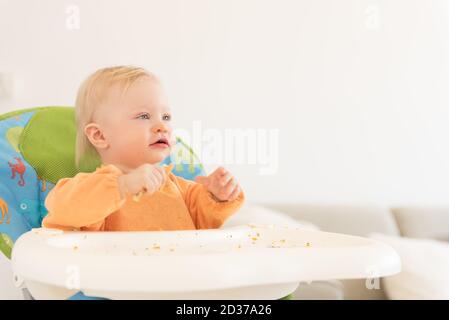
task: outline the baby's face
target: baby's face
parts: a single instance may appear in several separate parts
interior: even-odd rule
[[[93,116],[98,116],[97,123],[101,125],[107,147],[101,150],[100,154],[104,162],[123,165],[128,169],[136,168],[145,163],[155,164],[165,159],[170,153],[171,148],[175,142],[172,134],[171,113],[164,90],[158,81],[147,78],[141,78],[131,85],[124,94],[119,86],[112,86],[108,91],[108,95],[100,107],[98,113]]]

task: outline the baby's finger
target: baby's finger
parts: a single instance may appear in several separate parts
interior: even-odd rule
[[[159,170],[160,169],[155,167],[151,172],[149,175],[148,175],[155,187],[159,188],[162,185],[165,178],[164,177],[164,173],[163,173]]]
[[[223,190],[224,186],[226,186],[221,183],[221,178],[216,175],[213,175],[209,176],[209,183],[208,188],[210,188],[212,190],[216,190],[218,191]]]
[[[152,177],[156,178],[159,174],[160,175],[154,167],[148,167],[144,172],[144,179],[150,178],[149,179],[151,180]]]
[[[149,190],[149,187],[145,182],[140,191],[139,191],[133,195],[133,199],[135,202],[139,202],[142,196]]]
[[[163,176],[167,175],[166,174],[166,170],[165,167],[159,166],[155,168],[157,169],[157,171]]]
[[[222,199],[223,198],[229,199],[227,198],[231,195],[235,188],[237,184],[234,178],[231,178],[231,179],[223,188],[221,192]]]
[[[229,172],[226,172],[224,175],[218,178],[219,182],[222,187],[226,185],[233,177]]]
[[[158,171],[160,178],[160,182],[159,180],[160,185],[163,185],[165,182],[167,178],[167,174],[163,168],[159,166]]]
[[[164,172],[163,168],[159,167],[154,167],[154,171],[153,169],[152,174],[159,180],[164,180],[165,178],[165,170]]]
[[[225,168],[221,167],[219,167],[211,173],[210,176],[221,176],[223,175],[227,172]]]
[[[148,193],[149,192],[151,194],[157,190],[157,180],[154,176],[150,175],[145,178],[145,187]]]
[[[234,190],[230,195],[228,199],[228,201],[233,201],[238,198],[238,197],[240,194],[241,190],[239,186],[237,185]]]

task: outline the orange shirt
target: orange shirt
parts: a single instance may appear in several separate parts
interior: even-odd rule
[[[121,198],[118,186],[118,177],[123,174],[115,165],[102,165],[92,173],[79,173],[72,178],[62,178],[49,193],[45,201],[45,205],[49,212],[42,222],[43,227],[67,230],[94,231],[139,231],[162,230],[184,230],[217,228],[221,226],[225,220],[239,209],[244,201],[244,194],[242,191],[236,200],[228,202],[220,202],[215,200],[210,192],[202,185],[176,176],[167,169],[167,178],[163,186],[157,191],[150,195],[144,194],[137,203],[129,193],[125,198]]]

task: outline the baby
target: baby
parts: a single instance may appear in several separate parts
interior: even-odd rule
[[[79,173],[72,178],[65,178],[58,181],[45,200],[45,205],[49,212],[41,224],[45,227],[67,230],[94,231],[125,231],[203,229],[220,227],[226,219],[238,210],[244,202],[244,193],[234,177],[221,166],[208,176],[198,176],[195,182],[175,176],[171,171],[172,166],[162,168],[159,164],[168,156],[175,141],[172,131],[171,114],[162,85],[154,75],[142,68],[123,66],[119,66],[99,70],[86,79],[79,90],[76,102],[77,139],[76,144],[76,165],[91,155],[97,152],[103,162],[93,173]]]

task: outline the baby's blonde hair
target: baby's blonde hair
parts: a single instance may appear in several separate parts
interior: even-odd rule
[[[143,68],[131,66],[115,66],[97,70],[86,79],[81,85],[78,91],[75,107],[75,118],[77,131],[76,135],[75,158],[75,164],[79,169],[82,163],[87,163],[98,157],[98,153],[85,134],[84,129],[86,125],[93,121],[93,116],[96,109],[106,95],[108,89],[111,85],[118,84],[122,87],[122,94],[137,80],[143,77],[148,77],[152,79],[156,79],[155,75],[151,73]]]

